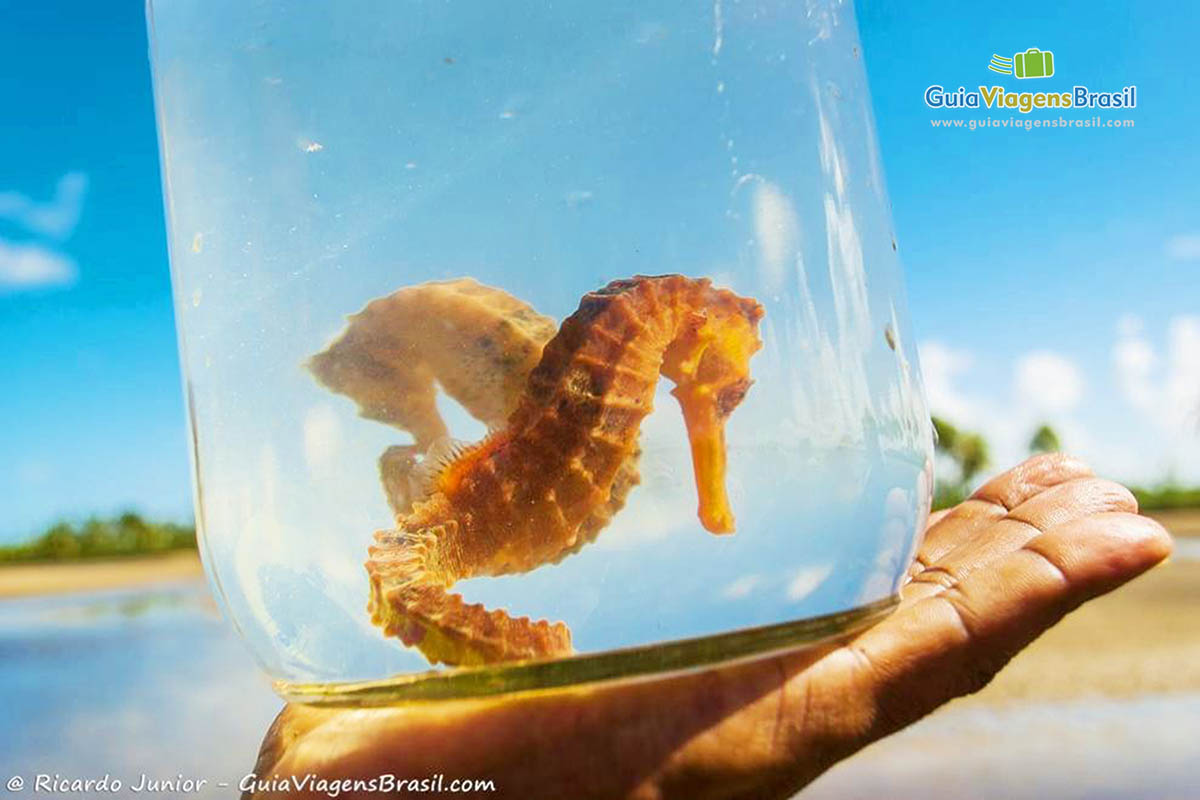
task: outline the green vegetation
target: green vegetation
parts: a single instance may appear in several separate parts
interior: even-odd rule
[[[196,544],[194,526],[180,524],[151,522],[132,512],[126,512],[114,518],[90,518],[80,524],[64,522],[57,523],[32,540],[21,544],[0,547],[0,564],[124,557],[195,548]]]
[[[936,434],[936,447],[938,452],[946,456],[957,466],[957,480],[946,484],[939,482],[935,490],[933,505],[935,509],[945,508],[959,503],[969,495],[969,487],[978,473],[988,466],[990,456],[987,442],[980,434],[961,430],[945,420],[935,416],[933,422]]]
[[[1042,424],[1036,431],[1030,441],[1029,448],[1030,454],[1046,453],[1051,452],[1058,452],[1062,450],[1060,439],[1057,433],[1053,428],[1046,424]]]
[[[932,502],[932,510],[936,511],[954,506],[964,501],[967,497],[969,493],[966,488],[958,484],[947,484],[937,483]]]
[[[1200,508],[1200,487],[1184,487],[1170,481],[1153,487],[1130,487],[1139,504],[1139,508],[1144,511],[1151,511],[1186,508],[1191,509]]]

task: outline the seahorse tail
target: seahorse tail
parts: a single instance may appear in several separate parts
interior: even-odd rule
[[[430,662],[458,666],[470,666],[509,661],[561,657],[572,653],[570,632],[565,624],[512,616],[502,610],[486,610],[482,604],[468,604],[461,596],[447,591],[454,580],[436,567],[439,545],[437,533],[427,530],[416,532],[395,530],[378,532],[366,565],[371,587],[368,609],[373,622],[387,635],[399,637],[404,644],[419,649]]]

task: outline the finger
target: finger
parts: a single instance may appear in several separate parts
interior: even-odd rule
[[[1031,457],[1007,472],[988,481],[973,494],[972,498],[996,504],[1010,510],[1046,489],[1069,480],[1092,476],[1093,472],[1088,466],[1075,457],[1060,453],[1048,453]]]
[[[1137,502],[1128,489],[1114,482],[1097,478],[1078,478],[1051,487],[1034,495],[1011,510],[1005,517],[953,548],[940,559],[913,576],[911,581],[901,591],[906,601],[919,600],[956,585],[972,572],[1023,546],[1037,535],[1052,528],[1090,515],[1117,512],[1137,513]]]
[[[927,530],[910,575],[914,575],[934,563],[960,544],[1003,517],[1012,509],[1044,490],[1071,480],[1092,476],[1092,471],[1084,463],[1072,457],[1056,453],[1036,456],[985,483],[969,499],[954,507]]]
[[[948,515],[953,509],[951,508],[945,508],[931,512],[926,522],[926,531],[940,523],[944,517]]]
[[[848,649],[868,698],[869,737],[880,737],[911,723],[951,698],[981,689],[1012,656],[1076,606],[1131,579],[1165,558],[1171,550],[1170,538],[1157,522],[1134,514],[1119,512],[1088,516],[1059,524],[998,559],[988,569],[975,571],[952,588],[902,609],[884,622],[860,636]]]

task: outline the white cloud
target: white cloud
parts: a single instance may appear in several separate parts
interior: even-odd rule
[[[956,424],[965,425],[975,424],[980,416],[977,405],[957,387],[958,379],[971,369],[974,359],[970,352],[936,341],[926,341],[919,344],[919,355],[929,406],[934,414],[945,417]]]
[[[1133,336],[1141,333],[1144,327],[1142,319],[1135,314],[1129,313],[1125,313],[1118,316],[1117,327],[1117,331],[1120,336]]]
[[[746,597],[760,585],[762,581],[761,576],[754,574],[748,574],[739,577],[730,583],[722,590],[721,595],[727,599],[735,600]]]
[[[336,412],[328,403],[312,407],[306,414],[303,423],[303,436],[305,460],[309,468],[315,475],[326,476],[335,471],[342,439],[341,426]]]
[[[1138,410],[1149,413],[1153,411],[1156,401],[1156,389],[1151,377],[1158,359],[1149,342],[1143,337],[1141,319],[1126,314],[1118,323],[1118,339],[1114,346],[1112,356],[1118,386],[1127,401]]]
[[[54,196],[49,202],[41,203],[21,193],[13,191],[0,192],[0,219],[10,220],[32,233],[61,240],[69,237],[76,227],[81,216],[88,185],[86,173],[72,172],[62,176],[57,183]]]
[[[1026,408],[1043,413],[1062,413],[1071,411],[1078,405],[1083,395],[1084,381],[1081,371],[1072,361],[1059,354],[1048,351],[1035,351],[1018,358],[1015,368],[1015,382],[1020,401]]]
[[[17,191],[0,191],[0,220],[7,220],[36,236],[64,240],[73,233],[81,216],[88,183],[87,175],[77,172],[64,174],[58,181],[53,198],[46,202],[39,202]],[[72,285],[78,277],[77,267],[71,259],[57,250],[35,242],[13,242],[0,239],[0,291]]]
[[[1171,320],[1169,331],[1169,353],[1165,386],[1168,418],[1195,434],[1200,430],[1200,316],[1180,316]]]
[[[799,227],[798,216],[792,203],[779,187],[769,181],[762,180],[757,183],[753,199],[755,233],[760,252],[764,282],[773,291],[777,291],[784,279],[788,264],[796,257],[799,247]]]
[[[786,592],[788,599],[795,602],[803,599],[813,593],[829,576],[832,572],[833,564],[825,564],[812,567],[803,568],[796,572],[788,584]]]
[[[1112,359],[1115,381],[1121,394],[1130,407],[1138,411],[1145,425],[1145,438],[1133,455],[1140,457],[1149,469],[1167,469],[1183,480],[1194,480],[1200,477],[1200,316],[1180,315],[1168,321],[1165,352],[1161,352],[1151,342],[1139,321],[1137,325],[1120,324],[1112,353]]]
[[[1200,233],[1178,234],[1168,239],[1165,245],[1166,255],[1173,260],[1186,261],[1200,261]]]
[[[1140,327],[1122,326],[1112,353],[1113,364],[1119,388],[1129,404],[1146,415],[1157,426],[1175,433],[1195,433],[1200,416],[1200,316],[1183,315],[1171,319],[1168,325],[1166,356],[1161,358]]]
[[[75,263],[63,254],[39,244],[13,243],[0,240],[0,291],[71,285],[77,280],[78,272]]]

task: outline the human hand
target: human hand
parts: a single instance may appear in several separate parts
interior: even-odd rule
[[[357,709],[332,709],[287,705],[266,734],[255,772],[262,778],[313,775],[332,780],[392,774],[401,777],[481,778],[493,781],[497,791],[478,796],[529,798],[785,798],[865,745],[909,725],[951,699],[979,690],[1020,650],[1081,603],[1112,590],[1167,557],[1171,540],[1156,522],[1136,515],[1136,502],[1125,488],[1096,477],[1079,461],[1060,455],[1038,456],[987,483],[967,501],[932,518],[897,611],[849,641],[702,672],[621,684],[603,684],[515,696]],[[350,791],[341,797],[372,797]]]

